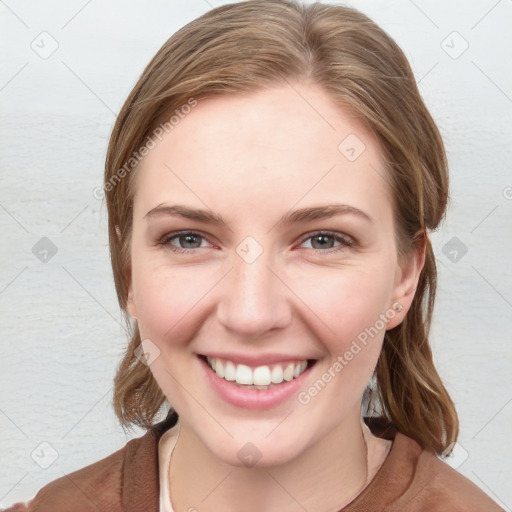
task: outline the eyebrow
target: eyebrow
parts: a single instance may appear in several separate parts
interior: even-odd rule
[[[361,210],[350,205],[340,204],[333,204],[302,208],[287,212],[275,225],[282,227],[288,226],[294,223],[311,221],[315,220],[326,219],[341,215],[354,215],[373,224],[373,220],[368,214]],[[203,209],[192,208],[182,205],[172,205],[160,204],[146,213],[145,218],[149,218],[159,216],[175,216],[197,221],[213,225],[223,226],[227,225],[222,216],[209,210]]]

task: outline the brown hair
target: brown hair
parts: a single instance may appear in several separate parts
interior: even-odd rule
[[[426,259],[413,302],[402,323],[386,332],[382,351],[376,369],[376,391],[384,419],[425,448],[442,454],[458,437],[458,419],[453,403],[435,368],[428,339],[436,288],[436,263],[427,231],[437,228],[444,215],[448,199],[448,177],[445,150],[440,134],[420,95],[410,66],[404,54],[390,36],[365,15],[352,8],[317,3],[307,6],[284,0],[251,0],[215,8],[183,27],[166,42],[147,66],[121,109],[112,132],[106,159],[105,182],[111,260],[119,303],[125,314],[130,273],[129,253],[132,222],[133,184],[134,155],[149,140],[156,127],[172,112],[188,102],[218,94],[244,93],[293,81],[300,81],[320,86],[332,99],[353,112],[377,136],[386,158],[394,205],[395,234],[400,259],[404,258],[419,242],[426,242]],[[131,326],[126,315],[132,338],[116,374],[113,403],[116,414],[124,427],[133,424],[149,428],[166,399],[147,366],[133,355],[141,341],[137,325]]]

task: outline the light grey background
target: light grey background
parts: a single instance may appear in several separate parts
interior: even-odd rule
[[[142,435],[140,429],[126,436],[116,422],[111,406],[112,379],[126,342],[109,265],[104,202],[95,198],[92,191],[101,184],[107,140],[116,114],[147,62],[175,30],[220,2],[202,0],[133,2],[86,0],[44,2],[0,0],[0,38],[3,59],[0,74],[1,123],[0,228],[2,233],[0,268],[1,353],[0,362],[0,507],[31,498],[44,484],[102,458],[123,446],[129,437]],[[445,224],[433,238],[439,271],[439,289],[432,340],[436,363],[456,404],[462,422],[459,444],[449,462],[508,510],[512,509],[510,426],[512,422],[511,341],[512,314],[511,269],[512,196],[511,147],[512,78],[510,56],[512,45],[512,4],[510,0],[470,2],[437,0],[365,1],[350,3],[369,15],[395,38],[411,61],[422,94],[444,137],[450,163],[452,200]],[[53,253],[44,237],[48,238],[58,251]]]

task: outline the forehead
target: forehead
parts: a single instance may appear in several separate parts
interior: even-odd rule
[[[135,208],[148,210],[160,203],[178,199],[182,202],[187,199],[197,207],[218,205],[231,211],[241,208],[262,207],[286,209],[300,201],[300,206],[330,202],[358,203],[357,207],[368,208],[378,215],[388,213],[376,210],[390,208],[382,151],[376,138],[357,118],[331,100],[321,89],[309,85],[291,84],[266,90],[243,94],[229,94],[203,99],[174,125],[171,131],[145,156],[136,172],[135,197]]]

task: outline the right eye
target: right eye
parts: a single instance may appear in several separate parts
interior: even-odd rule
[[[202,242],[207,243],[206,247],[211,246],[207,241],[205,237],[199,233],[191,231],[186,231],[182,232],[175,232],[166,234],[159,242],[159,244],[164,246],[177,253],[188,253],[196,251],[194,250],[206,246],[201,246]],[[176,241],[178,245],[171,242]]]

